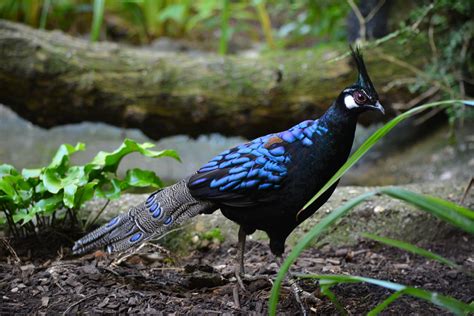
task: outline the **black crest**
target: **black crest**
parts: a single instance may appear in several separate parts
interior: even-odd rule
[[[353,59],[357,66],[358,70],[358,78],[356,84],[360,86],[366,90],[369,94],[373,96],[377,96],[377,93],[368,74],[363,58],[363,57],[359,49],[356,45],[355,49],[351,46],[350,45],[351,53]]]

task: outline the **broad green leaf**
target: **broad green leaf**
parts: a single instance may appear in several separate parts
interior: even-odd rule
[[[84,203],[92,199],[94,195],[95,189],[99,181],[95,180],[93,181],[88,183],[84,186],[78,189],[78,191],[76,194],[76,203],[75,208],[79,209],[80,208],[84,205]]]
[[[290,266],[298,257],[303,250],[317,237],[339,219],[347,214],[352,209],[364,201],[376,194],[378,192],[368,192],[357,197],[349,201],[336,209],[322,219],[307,233],[303,236],[292,250],[282,265],[278,273],[273,285],[269,302],[269,315],[276,315],[276,309],[281,285]]]
[[[419,208],[432,214],[474,235],[474,221],[472,216],[473,211],[451,202],[431,196],[421,194],[399,188],[384,188],[379,191],[381,192],[395,198],[403,200],[418,207]]]
[[[19,223],[17,222],[22,221],[22,225],[23,225],[30,221],[34,218],[36,214],[41,213],[45,215],[49,215],[55,211],[61,205],[62,199],[62,194],[58,194],[51,197],[37,201],[32,207],[20,209],[12,215],[14,223]]]
[[[164,157],[170,157],[180,161],[180,159],[176,151],[172,150],[153,151],[148,149],[154,147],[154,144],[148,143],[139,144],[134,141],[129,139],[125,139],[123,144],[115,151],[110,153],[101,151],[96,155],[90,163],[86,165],[86,168],[97,169],[102,169],[108,172],[116,172],[117,169],[120,162],[123,157],[133,152],[137,152],[147,157],[153,158]]]
[[[88,177],[86,173],[85,172],[85,167],[83,166],[73,166],[68,169],[66,173],[64,178],[62,179],[63,185],[64,186],[70,185],[71,184],[75,184],[79,186],[85,185],[88,181]]]
[[[366,233],[361,234],[364,238],[368,238],[390,246],[396,247],[422,256],[431,259],[438,261],[447,265],[456,268],[460,268],[456,263],[441,256],[437,254],[431,252],[422,248],[417,247],[409,243],[397,240]]]
[[[67,186],[73,184],[79,186],[85,185],[88,181],[88,179],[83,166],[75,166],[68,168],[64,176],[60,174],[54,169],[46,168],[42,176],[42,179],[47,190],[54,194],[58,193],[62,189],[63,189]]]
[[[54,212],[60,207],[62,206],[63,196],[63,194],[57,194],[48,198],[42,199],[35,203],[35,204],[31,209],[36,213],[42,213],[45,215],[50,215]]]
[[[424,110],[434,107],[445,107],[448,105],[458,104],[464,102],[461,100],[447,100],[443,101],[435,102],[416,107],[394,118],[379,129],[364,142],[351,156],[347,161],[334,175],[306,204],[303,208],[304,210],[308,207],[333,185],[355,164],[359,161],[364,154],[374,146],[377,142],[397,125],[404,120]]]
[[[66,207],[70,208],[74,208],[75,195],[77,191],[77,185],[71,183],[71,184],[66,185],[64,188],[63,202]]]
[[[151,186],[155,188],[159,188],[163,186],[163,184],[160,179],[154,172],[146,170],[138,169],[131,169],[126,172],[126,176],[124,180],[129,186],[134,187],[146,187]]]
[[[10,182],[11,181],[7,181],[6,177],[4,177],[0,179],[0,195],[2,191],[5,195],[6,195],[10,197],[12,199],[17,196],[17,194],[14,187]]]
[[[40,182],[36,185],[34,190],[36,194],[37,193],[43,193],[47,192],[47,190],[45,186],[43,181]]]
[[[364,277],[347,275],[297,275],[301,278],[314,278],[322,280],[327,280],[339,283],[352,283],[363,282],[376,285],[382,287],[398,292],[404,291],[402,293],[421,299],[431,302],[431,303],[446,309],[457,315],[466,315],[469,313],[474,312],[474,307],[451,297],[441,295],[435,292],[431,292],[421,289],[411,287],[388,281]]]
[[[41,175],[42,169],[23,169],[21,173],[24,178],[26,179],[33,178],[37,178]]]
[[[114,200],[112,199],[117,199],[119,198],[122,191],[128,188],[128,184],[124,181],[120,181],[119,179],[111,179],[110,182],[106,183],[105,185],[101,185],[100,188],[97,189],[96,194],[99,197]]]
[[[48,166],[47,168],[51,169],[62,168],[66,167],[69,162],[69,156],[74,153],[78,151],[82,151],[86,149],[85,144],[81,143],[77,143],[75,147],[69,144],[62,144],[58,149],[52,160],[52,161]]]
[[[21,220],[22,222],[21,226],[27,223],[33,219],[35,217],[36,213],[30,210],[24,209],[19,209],[21,210],[17,210],[12,216],[13,222],[15,223],[19,223]]]
[[[8,164],[4,164],[0,165],[0,179],[5,175],[18,175],[18,171],[12,166]]]
[[[172,4],[168,6],[158,14],[158,20],[162,22],[163,22],[169,19],[169,20],[173,20],[180,24],[184,22],[186,8],[186,4]]]
[[[42,177],[43,182],[44,186],[47,190],[48,191],[54,194],[58,193],[64,187],[59,174],[53,169],[51,169],[47,168],[43,174]]]

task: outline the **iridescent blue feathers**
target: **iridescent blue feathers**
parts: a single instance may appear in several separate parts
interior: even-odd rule
[[[325,134],[328,130],[317,122],[309,120],[298,124],[289,130],[264,136],[221,153],[199,169],[196,174],[191,177],[188,183],[188,187],[194,197],[215,201],[228,205],[243,207],[270,200],[272,195],[264,193],[280,189],[284,182],[292,165],[292,152],[302,147],[308,147],[314,145],[314,137]]]

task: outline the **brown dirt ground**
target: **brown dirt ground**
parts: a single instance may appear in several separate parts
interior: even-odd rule
[[[220,245],[213,244],[192,252],[186,257],[176,255],[159,246],[147,245],[118,265],[110,265],[119,256],[109,256],[100,251],[83,257],[72,256],[69,249],[60,246],[63,239],[56,235],[48,238],[27,240],[20,243],[12,243],[9,250],[4,238],[0,253],[0,315],[15,314],[102,314],[125,313],[168,314],[266,314],[271,284],[268,280],[246,281],[247,291],[239,290],[241,308],[236,308],[232,291],[236,285],[233,270],[236,246],[228,243]],[[356,246],[336,249],[326,246],[319,249],[312,248],[305,251],[292,268],[293,272],[350,274],[377,278],[418,287],[452,296],[465,302],[474,301],[474,278],[433,261],[392,248],[361,240]],[[389,290],[366,284],[345,284],[331,288],[348,314],[365,314],[390,294]],[[465,270],[474,271],[473,237],[454,231],[450,238],[422,245],[462,265]],[[267,245],[260,242],[249,241],[246,255],[246,270],[250,275],[266,275],[270,279],[274,278],[277,269]],[[437,315],[450,313],[427,302],[405,296],[388,306],[383,314],[400,314]],[[336,314],[337,310],[329,300],[320,294],[318,284],[314,281],[300,281],[301,287],[319,298],[318,302],[305,302],[307,311],[311,314]],[[282,290],[278,312],[291,315],[300,314],[300,309],[286,283]]]

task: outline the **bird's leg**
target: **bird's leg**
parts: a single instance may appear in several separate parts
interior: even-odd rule
[[[239,227],[238,238],[238,248],[237,263],[235,269],[235,275],[238,282],[240,286],[243,290],[245,290],[245,286],[244,285],[241,277],[245,274],[244,263],[245,244],[246,242],[246,234],[242,226]]]
[[[303,315],[307,315],[307,314],[302,298],[305,300],[315,303],[319,302],[319,298],[318,300],[314,295],[305,291],[298,285],[296,277],[294,277],[292,273],[288,270],[286,275],[286,279],[289,284],[297,302],[300,306]],[[276,260],[280,270],[283,263],[283,259],[282,256],[278,256],[277,255]]]

